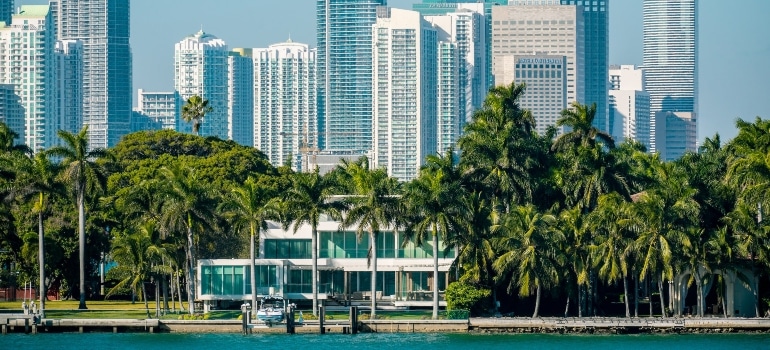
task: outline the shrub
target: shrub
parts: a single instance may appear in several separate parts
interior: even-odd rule
[[[447,311],[458,310],[469,310],[473,314],[478,314],[482,305],[482,301],[483,301],[491,296],[491,290],[483,288],[479,288],[471,284],[463,282],[453,282],[448,286],[446,291]]]

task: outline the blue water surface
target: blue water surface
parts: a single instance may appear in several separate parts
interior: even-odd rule
[[[770,349],[770,334],[717,334],[615,335],[564,335],[542,334],[436,334],[408,333],[392,334],[388,333],[348,335],[344,334],[295,334],[253,334],[249,335],[233,334],[165,333],[158,334],[136,333],[58,333],[14,334],[0,335],[0,349],[119,349],[123,350],[138,349],[144,350],[161,349],[204,349],[208,350],[223,349],[231,350],[236,349],[280,350],[295,349],[311,350],[342,349],[390,349],[407,350],[440,349],[444,350],[543,349],[565,349],[569,350],[592,349],[612,350],[621,349],[695,349],[699,350],[716,349]]]

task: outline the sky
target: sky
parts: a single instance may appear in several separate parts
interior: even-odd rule
[[[315,0],[131,0],[131,42],[134,59],[133,72],[134,95],[139,87],[147,91],[171,91],[173,87],[173,68],[174,44],[201,29],[224,40],[230,48],[241,47],[263,47],[289,39],[315,47]],[[698,81],[699,141],[718,133],[724,142],[736,136],[735,119],[739,118],[752,121],[757,117],[770,118],[770,63],[770,40],[766,38],[770,31],[765,25],[766,17],[770,12],[770,1],[765,0],[698,1],[698,50],[699,68]],[[642,0],[610,0],[610,64],[642,64]],[[411,5],[421,0],[388,0],[388,6],[411,9]],[[48,0],[16,0],[16,5],[33,4],[45,4]]]

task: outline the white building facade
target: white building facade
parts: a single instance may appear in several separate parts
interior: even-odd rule
[[[138,89],[138,107],[136,111],[140,113],[144,116],[151,119],[151,123],[142,122],[136,123],[132,122],[132,132],[141,130],[154,129],[156,128],[163,129],[175,130],[177,126],[177,121],[179,117],[180,106],[178,106],[179,98],[178,94],[174,92],[149,92],[142,89]]]
[[[643,90],[643,81],[644,77],[643,70],[630,65],[612,66],[609,71],[611,90],[609,90],[610,102],[610,133],[617,144],[627,139],[638,141],[650,150],[650,94]]]
[[[457,5],[457,9],[444,15],[425,16],[425,20],[431,23],[437,29],[439,46],[438,59],[438,118],[438,151],[442,152],[450,147],[455,147],[466,123],[471,121],[474,111],[481,107],[488,91],[486,60],[487,49],[485,32],[486,22],[483,3]]]
[[[520,100],[520,108],[530,110],[535,121],[537,133],[544,134],[549,127],[554,126],[561,115],[561,111],[567,107],[567,86],[568,82],[567,69],[567,57],[551,55],[516,55],[504,57],[500,62],[504,62],[504,76],[512,75],[514,83],[526,83],[526,89]]]
[[[372,29],[374,53],[372,65],[373,69],[374,138],[373,163],[376,167],[385,167],[390,175],[404,182],[416,177],[427,156],[436,153],[437,141],[436,121],[437,113],[436,97],[437,89],[438,61],[437,57],[438,45],[437,31],[418,12],[384,7],[379,7],[377,20]]]
[[[177,121],[177,131],[189,132],[193,129],[191,124],[181,119],[181,109],[187,99],[196,95],[208,100],[212,111],[206,114],[201,123],[199,134],[203,136],[214,136],[224,139],[228,139],[228,51],[225,41],[202,31],[196,33],[185,38],[175,45],[175,91],[179,94],[180,100],[178,104],[180,118]]]
[[[308,168],[314,167],[308,158],[318,149],[318,122],[316,116],[316,63],[317,51],[304,44],[290,41],[278,43],[265,48],[253,49],[254,81],[254,146],[263,152],[274,166],[283,165],[291,156],[293,169],[300,171],[313,170]]]
[[[18,121],[18,115],[11,117],[10,125],[14,125],[14,130],[21,138],[21,142],[36,152],[47,148],[55,144],[57,137],[57,131],[60,127],[57,113],[57,101],[54,46],[55,42],[52,19],[48,5],[30,5],[21,7],[18,13],[13,15],[12,25],[0,27],[0,84],[12,86],[24,113],[23,118]],[[17,105],[13,104],[13,98],[9,96],[9,107],[18,110]]]
[[[56,75],[57,109],[56,113],[59,120],[57,123],[61,129],[71,133],[77,133],[83,128],[83,57],[84,49],[81,41],[77,40],[66,40],[64,41],[57,41],[55,45]],[[58,145],[61,142],[53,142]]]
[[[252,61],[252,50],[244,48],[235,48],[229,53],[228,60],[228,138],[242,145],[252,147],[254,146],[254,91],[253,87],[254,81],[254,69]]]

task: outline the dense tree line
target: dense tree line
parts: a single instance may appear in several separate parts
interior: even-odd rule
[[[678,161],[666,162],[633,141],[618,142],[592,125],[596,107],[576,103],[564,110],[556,126],[538,135],[531,112],[518,106],[525,86],[513,84],[491,88],[484,105],[467,125],[456,149],[428,157],[416,180],[400,184],[383,169],[371,169],[367,159],[344,161],[328,174],[294,172],[287,166],[274,168],[260,151],[227,141],[168,131],[130,133],[112,150],[88,149],[86,128],[78,134],[60,133],[63,146],[33,153],[15,144],[13,131],[0,124],[2,203],[0,210],[0,284],[15,280],[40,281],[39,254],[44,254],[45,287],[57,286],[66,297],[81,298],[81,306],[97,290],[95,269],[104,253],[119,263],[109,276],[116,284],[109,293],[130,290],[146,301],[144,284],[153,280],[165,299],[187,300],[192,313],[194,288],[189,284],[197,258],[252,258],[267,220],[280,221],[288,231],[307,223],[312,229],[312,246],[317,247],[317,227],[322,214],[339,220],[343,228],[356,228],[359,238],[369,240],[372,289],[376,285],[377,235],[395,228],[407,243],[433,242],[434,273],[438,273],[439,239],[458,253],[451,274],[464,287],[453,290],[475,290],[488,301],[473,307],[474,312],[529,312],[538,317],[543,298],[564,303],[563,315],[590,316],[604,313],[609,295],[621,296],[626,317],[639,314],[640,285],[646,286],[650,314],[666,315],[666,284],[678,274],[691,273],[689,284],[700,286],[713,279],[722,303],[725,287],[718,271],[734,271],[754,293],[758,316],[764,311],[770,265],[768,226],[763,219],[770,204],[765,194],[770,186],[770,122],[757,117],[753,122],[737,119],[738,136],[723,146],[718,135],[706,139],[698,153],[687,153]],[[312,249],[313,276],[317,276],[317,249]],[[313,277],[313,310],[317,307],[318,288]],[[434,318],[438,309],[438,285],[434,285]],[[193,112],[185,119],[201,121]],[[696,313],[703,315],[702,301]]]

